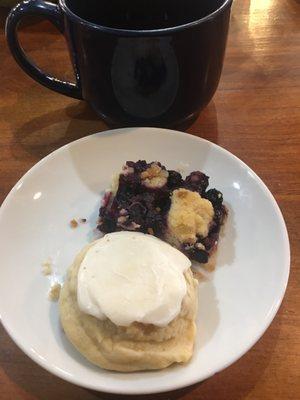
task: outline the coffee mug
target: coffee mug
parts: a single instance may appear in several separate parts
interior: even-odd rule
[[[162,126],[171,127],[178,126],[194,119],[209,102],[217,89],[222,69],[227,37],[232,0],[65,0],[61,0],[56,4],[41,0],[25,0],[10,11],[6,24],[6,32],[8,44],[12,54],[23,70],[39,83],[62,94],[87,101],[96,112],[101,117],[111,126]],[[28,15],[42,16],[52,22],[66,38],[76,78],[75,83],[63,81],[44,72],[27,57],[18,41],[17,28],[21,19]]]

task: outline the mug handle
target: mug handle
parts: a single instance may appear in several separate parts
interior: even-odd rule
[[[73,83],[61,80],[44,72],[27,57],[20,45],[17,34],[18,25],[23,17],[30,15],[42,16],[54,24],[57,29],[63,34],[64,32],[64,22],[63,15],[58,5],[42,0],[26,0],[15,6],[10,12],[6,21],[6,34],[8,45],[12,54],[16,61],[25,72],[35,80],[46,87],[62,94],[78,99],[82,99],[81,90],[79,86],[79,79],[76,73],[77,83]]]

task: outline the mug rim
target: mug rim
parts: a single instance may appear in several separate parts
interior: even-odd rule
[[[125,29],[115,28],[109,27],[91,22],[81,17],[73,12],[67,5],[65,0],[59,0],[59,4],[63,11],[71,18],[83,25],[88,25],[90,28],[100,30],[106,33],[114,34],[118,35],[135,36],[148,36],[157,35],[168,34],[180,31],[186,29],[194,27],[214,18],[225,10],[229,6],[230,6],[233,0],[224,0],[220,7],[211,13],[202,18],[183,24],[175,26],[165,28],[151,29]]]

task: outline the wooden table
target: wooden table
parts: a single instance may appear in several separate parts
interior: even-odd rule
[[[258,173],[272,191],[282,210],[288,227],[292,249],[292,260],[290,280],[284,301],[273,323],[258,343],[241,359],[233,365],[207,381],[181,391],[158,395],[157,399],[230,400],[251,399],[255,400],[294,399],[300,398],[300,217],[299,211],[300,191],[300,41],[300,0],[236,0],[234,4],[225,65],[220,86],[212,102],[188,131],[217,143],[237,155]],[[99,120],[86,104],[54,93],[35,83],[21,71],[11,57],[5,44],[4,25],[6,10],[1,10],[0,65],[0,199],[1,202],[17,180],[42,157],[68,142],[91,133],[106,129],[105,124]],[[38,366],[20,351],[1,327],[0,330],[0,399],[39,399],[43,400],[70,399],[116,399],[121,397],[91,391],[76,387],[53,376]],[[64,41],[50,24],[44,22],[23,26],[21,35],[23,45],[40,66],[58,75],[68,78],[73,77]],[[151,399],[155,396],[143,396],[139,398]]]

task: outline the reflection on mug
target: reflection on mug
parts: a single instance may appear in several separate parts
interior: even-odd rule
[[[168,110],[175,100],[179,84],[179,72],[177,59],[173,49],[170,44],[170,38],[165,37],[156,39],[142,38],[122,38],[116,47],[112,62],[111,76],[113,89],[118,102],[123,109],[133,117],[144,118],[153,118],[162,115]]]

